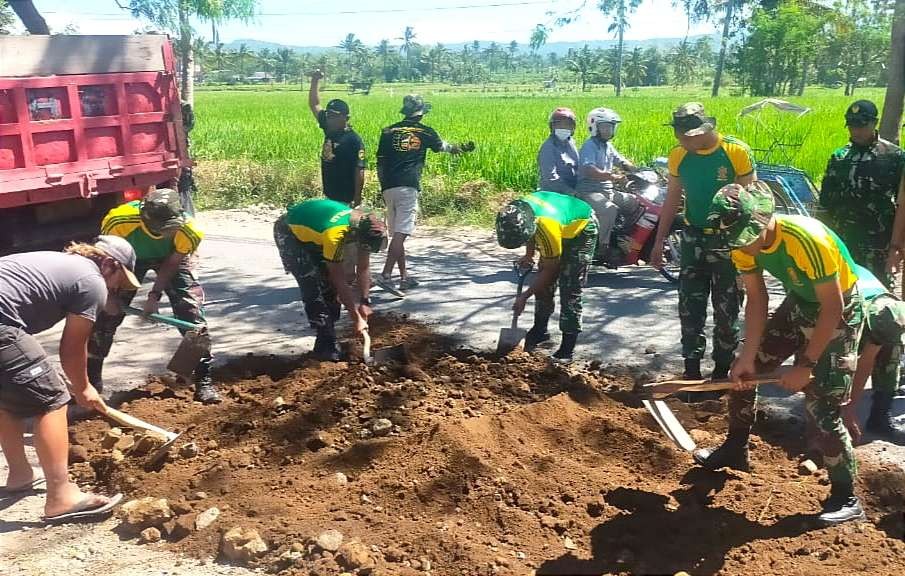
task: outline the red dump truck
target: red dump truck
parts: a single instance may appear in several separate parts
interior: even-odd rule
[[[129,36],[0,36],[0,253],[61,244],[67,240],[94,236],[105,213],[119,203],[140,198],[152,186],[175,186],[182,168],[190,166],[177,87],[174,53],[168,37],[160,35],[137,35]]]

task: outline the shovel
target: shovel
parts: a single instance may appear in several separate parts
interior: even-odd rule
[[[185,330],[182,341],[167,365],[167,369],[187,379],[191,379],[194,370],[201,359],[210,355],[211,349],[211,341],[206,327],[156,313],[148,315],[136,307],[128,306],[124,308],[127,314],[141,317],[155,322],[172,326]]]
[[[380,364],[392,361],[395,361],[404,363],[407,359],[407,353],[404,345],[402,344],[375,349],[372,356],[371,341],[368,330],[364,330],[362,333],[364,343],[363,348],[363,359],[366,364],[371,365]]]
[[[510,328],[504,328],[500,329],[497,347],[497,354],[504,355],[510,352],[519,346],[526,336],[526,330],[518,328],[518,316],[514,311]],[[520,268],[516,265],[514,267],[517,277],[517,298],[521,295],[524,283],[531,270],[530,268]]]
[[[643,399],[662,399],[678,392],[701,392],[731,390],[734,386],[734,381],[727,379],[703,379],[701,380],[670,380],[657,382],[644,385],[634,391]],[[778,384],[783,374],[791,367],[782,367],[770,373],[754,375],[749,379],[744,380],[754,385],[771,384]]]
[[[152,465],[162,459],[170,450],[176,441],[181,435],[181,433],[174,433],[161,428],[108,406],[105,407],[104,415],[119,424],[123,426],[142,431],[161,438],[166,442],[154,452],[149,461]]]

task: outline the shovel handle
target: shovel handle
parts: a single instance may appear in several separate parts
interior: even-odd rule
[[[169,442],[176,438],[177,434],[168,431],[130,415],[115,409],[111,407],[107,406],[104,415],[121,425],[132,428],[155,434],[164,438]]]
[[[517,277],[517,288],[516,299],[522,294],[524,284],[527,277],[531,270],[530,268],[521,268],[516,264],[514,267]],[[511,324],[511,329],[515,330],[518,326],[518,315],[514,313]]]
[[[125,311],[127,314],[135,316],[140,316],[153,321],[188,330],[197,330],[200,326],[193,323],[187,322],[179,319],[166,316],[159,314],[145,314],[143,310],[132,306],[126,306]]]

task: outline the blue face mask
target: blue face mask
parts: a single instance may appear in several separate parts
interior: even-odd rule
[[[573,135],[573,130],[567,129],[558,128],[553,130],[553,132],[556,138],[562,141],[566,141]]]

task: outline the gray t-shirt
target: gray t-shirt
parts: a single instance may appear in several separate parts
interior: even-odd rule
[[[612,172],[614,167],[624,168],[628,163],[611,142],[605,142],[595,137],[591,137],[582,145],[579,156],[579,166],[593,166],[603,171]],[[583,178],[579,167],[577,193],[599,192],[608,193],[613,190],[613,183],[609,181],[604,182]]]
[[[107,298],[106,284],[96,264],[85,257],[57,252],[30,252],[0,258],[0,324],[18,327],[31,334],[36,334],[48,329],[71,313],[94,321],[100,308],[105,305]]]

